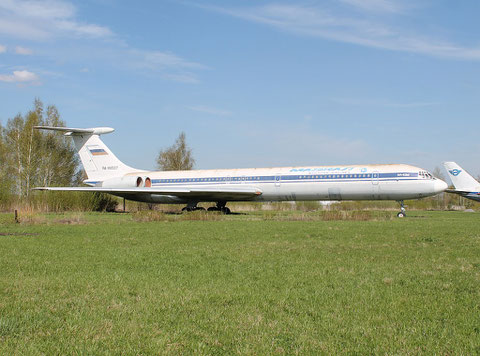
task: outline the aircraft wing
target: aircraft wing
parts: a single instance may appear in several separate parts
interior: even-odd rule
[[[472,192],[461,190],[451,189],[447,189],[444,191],[448,193],[459,194],[467,194]]]
[[[457,194],[461,194],[466,193],[468,192],[464,191],[453,189],[446,189],[445,192],[450,193]]]
[[[480,192],[474,192],[462,190],[450,189],[446,189],[445,192],[450,193],[462,195],[466,194],[479,195],[480,195]]]
[[[248,199],[262,194],[261,190],[257,188],[249,186],[228,186],[192,187],[184,186],[186,187],[170,188],[142,187],[140,188],[117,188],[95,187],[37,187],[32,189],[36,190],[63,191],[96,192],[102,192],[120,196],[147,195],[164,195],[175,196],[181,198],[186,198],[199,199],[204,198],[224,200]]]

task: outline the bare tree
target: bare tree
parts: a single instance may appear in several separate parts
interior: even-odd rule
[[[442,170],[437,166],[433,169],[432,175],[435,177],[444,181],[446,181],[446,179],[444,175]]]
[[[167,171],[178,170],[191,170],[195,163],[195,161],[192,155],[192,149],[187,146],[186,140],[186,136],[184,132],[181,132],[173,145],[167,148],[160,151],[157,160],[157,167],[161,170]]]

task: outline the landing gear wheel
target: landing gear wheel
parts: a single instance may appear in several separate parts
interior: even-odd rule
[[[195,206],[198,204],[196,203],[189,203],[186,207],[182,208],[182,212],[191,212],[197,210],[206,210],[203,208]]]
[[[218,201],[215,207],[210,207],[209,206],[208,211],[219,211],[223,213],[224,214],[231,214],[231,212],[229,208],[224,205],[226,205],[226,201]]]
[[[401,206],[401,208],[400,206],[401,212],[398,213],[397,216],[398,218],[402,218],[406,217],[406,210],[404,205],[404,201],[403,200],[399,201],[399,202]]]

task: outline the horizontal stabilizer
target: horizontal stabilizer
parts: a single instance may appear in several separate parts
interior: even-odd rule
[[[55,127],[53,126],[34,126],[35,129],[49,130],[56,131],[64,132],[66,136],[67,135],[83,135],[85,134],[98,135],[110,133],[114,131],[114,129],[109,127],[105,127],[87,128],[84,129],[80,128]]]

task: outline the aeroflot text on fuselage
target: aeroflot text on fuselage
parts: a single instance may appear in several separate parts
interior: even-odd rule
[[[294,168],[289,171],[292,172],[310,172],[329,171],[349,171],[353,170],[359,167],[316,167],[314,168]],[[360,171],[362,172],[366,172],[368,168],[361,168]]]

